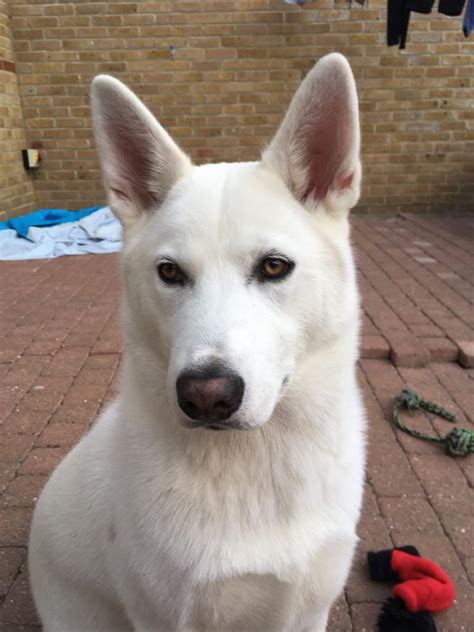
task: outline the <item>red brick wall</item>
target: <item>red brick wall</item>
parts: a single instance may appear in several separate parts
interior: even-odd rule
[[[350,11],[346,0],[320,0],[306,3],[303,8],[285,4],[282,0],[177,0],[173,1],[53,2],[9,0],[21,97],[28,141],[42,145],[45,159],[35,182],[38,205],[82,206],[103,200],[101,180],[91,135],[88,94],[91,78],[98,72],[110,73],[131,85],[196,162],[255,159],[276,128],[295,88],[316,58],[335,50],[348,56],[356,75],[361,103],[363,132],[364,192],[359,209],[374,212],[442,210],[465,211],[473,208],[474,176],[473,134],[474,36],[467,40],[461,32],[461,18],[450,18],[437,14],[412,16],[406,52],[385,46],[386,0],[370,0],[366,8],[354,3]]]
[[[6,4],[4,0],[0,0],[0,222],[13,214],[21,214],[26,212],[34,206],[34,192],[31,174],[25,173],[21,157],[21,149],[26,147],[24,124],[22,116],[14,58],[12,37]]]

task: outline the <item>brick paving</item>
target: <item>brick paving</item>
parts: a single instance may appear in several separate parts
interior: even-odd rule
[[[439,630],[449,632],[474,631],[474,458],[452,459],[438,446],[394,431],[386,419],[392,398],[406,384],[457,414],[461,426],[473,428],[474,400],[474,344],[473,323],[474,217],[453,218],[403,215],[386,219],[355,218],[353,224],[364,310],[361,357],[358,372],[369,416],[369,454],[364,508],[359,530],[361,540],[353,571],[344,595],[335,606],[329,628],[330,632],[373,630],[380,604],[388,594],[388,587],[369,582],[365,561],[365,552],[410,543],[443,566],[456,584],[457,602],[447,613],[436,617]],[[64,257],[51,261],[0,262],[1,327],[0,364],[0,630],[7,632],[40,630],[28,588],[26,549],[31,511],[49,473],[86,431],[100,409],[115,395],[122,343],[118,319],[119,288],[116,255]],[[444,436],[451,427],[447,423],[420,413],[411,418],[412,427]]]

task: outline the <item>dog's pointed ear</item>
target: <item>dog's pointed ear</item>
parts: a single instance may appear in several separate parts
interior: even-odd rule
[[[92,117],[98,151],[102,168],[110,206],[125,228],[131,226],[140,215],[158,207],[163,201],[173,184],[191,169],[191,161],[174,142],[169,135],[139,99],[123,84],[115,78],[105,75],[99,75],[93,80],[91,92]]]
[[[359,157],[360,149],[360,135],[357,92],[353,75],[348,62],[342,55],[335,53],[323,57],[308,74],[294,96],[284,119],[272,142],[263,154],[262,161],[264,166],[277,172],[297,199],[307,208],[313,209],[322,201],[328,211],[345,213],[356,204],[360,194],[361,166]]]

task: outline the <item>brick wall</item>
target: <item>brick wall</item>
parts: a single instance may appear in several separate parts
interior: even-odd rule
[[[22,163],[20,150],[25,147],[25,133],[21,110],[17,79],[15,68],[12,37],[5,0],[0,0],[0,221],[4,221],[10,214],[21,214],[30,210],[34,205],[34,194],[32,178],[30,174],[25,173]]]
[[[29,143],[42,146],[45,159],[34,183],[38,205],[82,206],[103,200],[101,180],[91,135],[88,94],[91,78],[98,72],[110,73],[128,83],[144,100],[183,148],[198,162],[255,159],[276,128],[295,88],[316,59],[336,49],[348,56],[355,73],[361,99],[365,180],[360,210],[375,212],[442,210],[465,211],[473,208],[474,178],[474,114],[472,106],[474,79],[474,36],[466,40],[461,31],[461,20],[437,14],[412,16],[406,51],[385,47],[386,0],[371,0],[364,9],[354,2],[350,11],[346,0],[320,0],[306,3],[303,8],[287,5],[281,0],[203,0],[90,2],[82,0],[48,3],[43,1],[9,0],[23,113]]]

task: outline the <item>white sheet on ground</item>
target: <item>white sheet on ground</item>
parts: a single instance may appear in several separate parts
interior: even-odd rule
[[[122,246],[122,233],[120,224],[108,207],[104,207],[78,221],[49,227],[31,227],[28,232],[28,239],[20,238],[15,230],[0,230],[0,260],[11,260],[52,258],[64,255],[74,255],[96,253],[107,253],[119,251]]]

